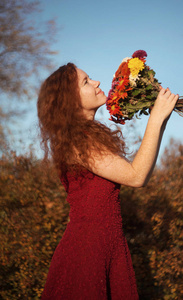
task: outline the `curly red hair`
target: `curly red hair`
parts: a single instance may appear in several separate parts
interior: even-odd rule
[[[78,154],[82,165],[89,169],[89,158],[91,163],[90,151],[92,149],[101,154],[107,149],[113,153],[124,154],[124,143],[121,138],[121,133],[119,130],[111,131],[109,128],[95,120],[89,120],[83,115],[80,98],[78,83],[77,68],[74,64],[70,63],[61,67],[48,77],[41,86],[37,104],[39,123],[41,133],[42,143],[45,155],[45,159],[48,159],[49,153],[50,153],[60,176],[64,176],[68,170],[72,169],[78,165]]]

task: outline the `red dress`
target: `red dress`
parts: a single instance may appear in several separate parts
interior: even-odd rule
[[[122,230],[122,222],[120,208],[119,193],[120,185],[114,183],[96,175],[86,170],[82,175],[75,177],[70,174],[63,183],[68,194],[67,200],[70,205],[70,221],[62,238],[56,249],[52,259],[45,286],[42,296],[42,300],[122,300],[135,300],[139,299],[137,292],[135,276],[132,265],[131,258],[124,234]]]

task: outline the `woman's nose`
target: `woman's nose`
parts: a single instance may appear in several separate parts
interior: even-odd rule
[[[94,87],[96,87],[96,88],[100,85],[100,81],[93,81],[94,83]]]

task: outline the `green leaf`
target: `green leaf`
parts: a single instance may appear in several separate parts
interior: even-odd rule
[[[147,95],[146,98],[148,100],[152,100],[152,95]]]
[[[151,84],[149,84],[146,88],[146,90],[151,90],[153,88]]]
[[[140,94],[140,91],[138,90],[133,90],[132,93],[133,96],[136,96]]]
[[[155,71],[151,69],[151,70],[148,71],[148,75],[151,77],[152,75],[154,77],[156,73],[155,72]]]

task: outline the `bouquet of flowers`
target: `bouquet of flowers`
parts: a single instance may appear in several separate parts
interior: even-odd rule
[[[111,116],[110,120],[111,120],[117,123],[125,124],[125,120],[131,120],[138,113],[139,115],[143,114],[148,115],[150,110],[153,106],[158,94],[160,90],[160,83],[155,77],[155,73],[153,69],[146,65],[146,61],[147,53],[143,50],[136,50],[131,57],[124,58],[113,78],[112,83],[111,89],[110,89],[106,103],[108,109]],[[179,99],[174,109],[176,111],[183,116],[183,97],[179,97]]]

